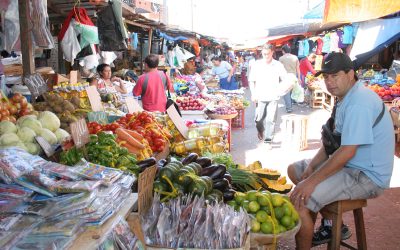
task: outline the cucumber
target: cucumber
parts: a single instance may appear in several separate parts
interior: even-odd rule
[[[169,180],[173,180],[175,175],[177,171],[173,168],[167,166],[160,169],[159,177],[159,181],[168,185],[168,183],[164,177],[168,178]]]
[[[205,181],[199,178],[200,179],[195,179],[189,186],[188,190],[189,192],[199,196],[201,196],[205,194],[207,190],[207,185]]]
[[[211,178],[207,176],[201,176],[200,179],[204,181],[207,185],[207,189],[206,194],[210,193],[213,189],[213,182]]]
[[[164,192],[168,192],[169,190],[168,191],[168,186],[164,183],[160,181],[154,181],[153,186],[153,190],[156,192],[160,192],[160,191]]]

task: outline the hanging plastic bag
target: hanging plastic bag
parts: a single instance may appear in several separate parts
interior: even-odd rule
[[[302,87],[297,83],[298,84],[295,84],[292,90],[291,98],[295,101],[299,103],[305,102],[304,101],[304,91]]]
[[[117,21],[112,7],[110,2],[110,5],[106,6],[102,10],[98,12],[98,17],[97,22],[98,30],[100,45],[100,51],[119,51],[127,49],[127,44],[123,38],[121,30],[119,25]]]

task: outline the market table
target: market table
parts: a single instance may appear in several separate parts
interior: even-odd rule
[[[87,250],[95,250],[101,244],[103,239],[102,237],[106,235],[112,228],[116,221],[120,215],[127,219],[138,199],[138,193],[131,193],[119,210],[119,211],[114,214],[107,222],[100,227],[95,229],[89,228],[79,235],[68,249],[73,250],[83,249]]]

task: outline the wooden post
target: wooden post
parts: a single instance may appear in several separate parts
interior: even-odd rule
[[[149,29],[148,40],[148,54],[151,54],[152,41],[153,31],[152,29]]]
[[[143,47],[144,39],[142,38],[140,38],[140,69],[142,75],[143,73]]]
[[[29,24],[29,15],[30,17],[29,2],[31,1],[22,0],[18,0],[19,12],[20,31],[21,49],[22,54],[23,72],[24,76],[32,74],[35,72],[35,67],[33,55],[33,51],[31,35]]]

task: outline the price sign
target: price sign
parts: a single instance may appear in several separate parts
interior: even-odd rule
[[[71,123],[70,127],[71,129],[71,133],[74,143],[77,148],[79,148],[83,146],[89,142],[89,133],[87,125],[85,121],[85,119],[82,118],[76,122],[72,123]]]
[[[107,114],[103,111],[99,111],[95,112],[89,112],[88,114],[88,118],[89,122],[96,122],[100,124],[106,124],[108,123],[108,119]]]
[[[103,106],[101,102],[101,98],[99,93],[98,92],[96,87],[94,86],[88,86],[90,87],[86,87],[86,91],[91,105],[93,111],[104,111]]]
[[[184,121],[177,111],[174,105],[171,105],[166,111],[168,115],[177,128],[181,134],[185,139],[188,139],[188,129]]]
[[[44,80],[40,74],[36,73],[31,75],[30,75],[23,78],[23,81],[24,83],[28,88],[32,96],[33,101],[34,100],[39,96],[48,91],[48,87],[46,82]]]
[[[140,112],[144,110],[143,109],[135,99],[131,96],[127,97],[125,99],[129,115],[136,112]]]
[[[52,157],[50,156],[54,155],[55,151],[51,144],[46,140],[42,137],[40,136],[36,136],[35,138],[37,142],[43,150],[47,157]]]

